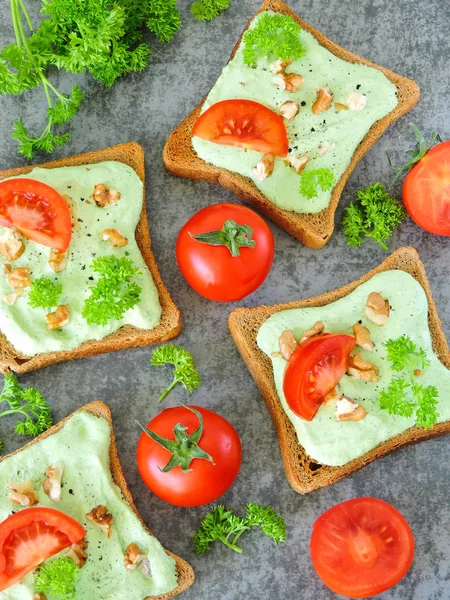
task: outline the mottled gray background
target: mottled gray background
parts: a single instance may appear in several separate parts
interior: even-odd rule
[[[197,104],[219,74],[247,20],[260,4],[255,0],[234,0],[230,9],[210,24],[198,23],[188,14],[188,2],[180,2],[184,24],[173,43],[163,46],[153,42],[153,61],[145,73],[128,76],[109,91],[90,78],[79,78],[87,98],[72,126],[73,141],[53,155],[64,156],[132,140],[142,144],[146,152],[148,191],[147,202],[153,247],[163,278],[183,316],[184,328],[178,342],[193,351],[204,383],[191,398],[180,388],[165,402],[168,407],[188,400],[219,411],[235,425],[243,441],[243,463],[238,479],[222,500],[238,510],[249,501],[270,503],[287,519],[288,541],[276,549],[271,540],[254,532],[241,539],[246,552],[239,556],[218,543],[203,557],[195,556],[190,541],[207,508],[189,509],[175,508],[154,497],[142,484],[135,462],[135,448],[139,433],[134,419],[144,421],[157,414],[156,397],[169,379],[169,371],[149,367],[150,349],[139,349],[56,365],[20,378],[22,383],[37,386],[48,396],[56,421],[90,400],[103,399],[112,408],[120,458],[135,501],[146,522],[165,546],[192,562],[198,580],[184,596],[185,600],[283,599],[288,598],[327,600],[335,597],[317,578],[310,562],[308,546],[313,522],[324,510],[343,500],[362,495],[373,495],[394,503],[410,522],[416,538],[415,563],[404,581],[383,596],[386,600],[433,600],[450,598],[449,485],[449,436],[408,448],[378,461],[336,485],[302,497],[293,492],[285,478],[273,425],[263,402],[234,345],[227,328],[227,316],[236,305],[221,305],[205,300],[188,287],[177,268],[174,253],[176,235],[188,217],[205,205],[234,199],[230,193],[214,185],[175,178],[165,172],[160,156],[169,131]],[[390,148],[399,162],[412,141],[408,125],[413,121],[428,134],[437,129],[445,139],[450,137],[450,47],[449,42],[450,6],[447,0],[291,0],[291,5],[302,17],[339,44],[375,62],[416,80],[422,89],[420,105],[389,129],[358,165],[346,187],[336,217],[337,229],[329,245],[320,251],[307,249],[273,225],[276,253],[272,271],[262,287],[242,303],[246,306],[277,303],[317,295],[356,279],[385,259],[385,252],[373,244],[354,250],[346,246],[340,225],[342,210],[360,187],[379,181],[387,183],[392,175],[384,151]],[[392,240],[391,249],[410,244],[418,249],[425,265],[446,334],[450,334],[449,278],[450,250],[448,240],[425,233],[408,220]],[[0,169],[25,164],[8,133],[20,113],[31,126],[41,127],[44,101],[40,90],[16,99],[0,98]],[[0,0],[3,18],[0,27],[0,45],[12,40],[8,0]],[[0,437],[6,437],[6,451],[12,451],[22,442],[0,422]],[[60,84],[65,86],[76,77],[63,75]]]

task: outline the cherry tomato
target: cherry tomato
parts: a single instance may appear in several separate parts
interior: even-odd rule
[[[176,256],[180,270],[191,287],[201,295],[211,300],[226,302],[240,300],[257,289],[267,277],[273,261],[274,253],[274,241],[272,233],[264,220],[248,207],[230,203],[223,203],[210,206],[200,210],[184,225],[179,234],[176,247]],[[230,246],[205,243],[199,240],[203,234],[212,232],[218,234],[230,220],[241,227],[246,225],[252,229],[251,234],[245,237],[245,231],[241,234],[244,244],[251,237],[254,243],[254,247],[239,246],[238,251],[239,255],[233,256]],[[227,235],[233,237],[236,228],[232,226]]]
[[[140,473],[147,487],[155,494],[171,504],[179,506],[200,506],[216,500],[230,487],[238,474],[241,462],[241,445],[239,437],[233,426],[222,416],[205,408],[194,406],[186,407],[166,408],[148,423],[147,429],[167,440],[175,440],[174,429],[179,423],[185,429],[185,434],[189,436],[198,429],[200,422],[198,416],[188,408],[199,412],[203,420],[203,428],[198,444],[199,449],[211,457],[212,461],[205,458],[194,458],[187,461],[185,473],[179,464],[167,472],[161,471],[173,457],[173,453],[152,439],[144,432],[140,437],[137,448],[137,462]]]
[[[282,117],[264,105],[253,101],[241,99],[219,101],[210,107],[197,119],[193,129],[193,135],[214,143],[241,147],[282,157],[286,157],[289,145],[285,123]]]
[[[402,194],[405,206],[409,214],[416,224],[428,232],[444,236],[450,236],[450,141],[446,141],[434,147],[426,153],[424,157],[410,170],[405,179]]]
[[[314,524],[310,544],[310,549],[313,565],[320,579],[334,592],[350,598],[368,598],[385,591],[397,584],[407,573],[413,561],[414,553],[414,539],[411,529],[404,517],[391,505],[381,500],[367,497],[354,499],[343,502],[326,511]]]
[[[72,225],[69,207],[61,195],[53,188],[39,181],[23,178],[17,178],[0,182],[0,225],[14,228],[27,238],[42,245],[50,247],[61,252],[67,251],[72,235]]]
[[[0,523],[0,591],[4,590],[18,581],[26,574],[51,557],[85,537],[86,531],[81,524],[61,511],[50,508],[27,508],[13,514]]]
[[[349,356],[355,345],[355,338],[349,335],[325,333],[311,338],[300,344],[291,355],[287,364],[284,376],[283,389],[289,407],[300,417],[311,422],[325,397],[338,383],[347,370]]]

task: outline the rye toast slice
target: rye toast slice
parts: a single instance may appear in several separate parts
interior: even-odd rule
[[[244,361],[251,373],[268,408],[274,423],[288,480],[294,491],[303,494],[334,483],[356,471],[372,461],[406,445],[450,433],[450,421],[439,423],[430,429],[422,429],[414,426],[403,433],[384,442],[362,456],[342,466],[334,467],[319,464],[308,456],[299,442],[294,428],[282,407],[275,386],[271,361],[257,346],[256,337],[260,326],[274,313],[286,309],[324,306],[347,295],[378,273],[392,269],[402,270],[413,276],[424,289],[428,302],[428,321],[434,351],[442,363],[450,370],[450,352],[432,296],[423,265],[416,250],[411,247],[402,247],[396,251],[375,269],[366,274],[362,278],[334,291],[312,298],[269,307],[263,306],[251,309],[239,308],[230,313],[229,325],[232,336]]]
[[[241,200],[253,206],[303,244],[312,248],[321,248],[329,241],[334,229],[334,218],[339,199],[346,183],[358,162],[389,126],[414,107],[419,100],[420,90],[415,82],[356,55],[340,47],[302,20],[285,4],[280,0],[265,0],[256,14],[269,10],[290,16],[298,22],[303,29],[311,33],[321,45],[338,57],[349,62],[363,64],[380,70],[397,88],[398,104],[390,113],[374,124],[357,148],[348,167],[333,189],[330,204],[327,208],[316,214],[301,214],[281,209],[266,198],[250,179],[222,168],[207,163],[197,155],[191,143],[193,126],[198,118],[205,98],[200,103],[177,127],[168,138],[163,153],[163,160],[167,169],[175,175],[197,180],[204,180],[221,185],[229,190]],[[251,18],[233,51],[230,60],[234,57],[244,34],[254,17]]]
[[[99,418],[104,419],[109,423],[111,430],[110,453],[110,468],[113,479],[116,484],[120,489],[125,499],[141,522],[144,529],[151,535],[150,531],[140,516],[127,485],[118,455],[116,446],[111,413],[109,407],[104,403],[100,401],[95,401],[80,408],[65,418],[45,432],[16,451],[0,458],[0,463],[19,453],[24,449],[29,447],[48,437],[62,429],[67,421],[77,412],[85,411]],[[157,596],[148,597],[142,600],[165,600],[173,597],[181,593],[190,587],[194,581],[195,577],[193,569],[186,561],[166,550],[166,553],[175,560],[178,576],[178,587],[171,592]]]
[[[139,329],[128,324],[101,340],[89,340],[75,349],[56,352],[48,352],[29,357],[19,354],[0,330],[0,372],[4,373],[13,371],[20,374],[63,361],[132,348],[162,343],[178,336],[182,327],[181,316],[161,278],[152,250],[146,211],[144,186],[142,213],[135,232],[137,244],[150,271],[157,288],[162,309],[161,321],[156,327],[150,330]],[[144,149],[137,143],[132,142],[116,145],[103,150],[86,153],[38,165],[32,165],[8,170],[0,172],[0,181],[6,178],[28,173],[36,166],[43,168],[54,168],[97,163],[105,161],[118,161],[132,167],[145,185]]]

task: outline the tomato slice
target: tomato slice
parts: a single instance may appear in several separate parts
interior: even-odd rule
[[[286,400],[290,408],[300,417],[308,421],[312,420],[325,397],[338,383],[347,370],[349,356],[355,345],[355,338],[351,335],[326,333],[311,338],[300,344],[291,355],[287,364],[284,376],[283,387]]]
[[[72,236],[72,226],[70,210],[68,205],[61,195],[54,189],[46,184],[35,180],[23,178],[17,178],[0,182],[0,225],[14,228],[27,238],[38,243],[52,248],[61,252],[67,250]]]
[[[413,561],[414,553],[414,539],[411,529],[406,520],[393,506],[379,499],[367,497],[349,500],[341,503],[326,511],[314,524],[310,544],[310,549],[313,565],[319,577],[332,591],[350,598],[367,598],[385,591],[397,584],[407,573]]]
[[[233,99],[215,103],[202,114],[195,123],[193,130],[193,135],[218,144],[236,146],[246,149],[250,149],[283,157],[287,155],[289,145],[285,123],[282,117],[264,105],[253,101],[241,99]]]
[[[450,141],[446,141],[434,147],[410,170],[405,179],[403,187],[402,195],[405,206],[409,214],[416,224],[425,230],[431,233],[444,236],[450,236]]]
[[[78,543],[86,534],[84,527],[78,522],[62,512],[51,508],[29,508],[18,511],[0,523],[0,592],[12,585],[43,562],[74,543]]]

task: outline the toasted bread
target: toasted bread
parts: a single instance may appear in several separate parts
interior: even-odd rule
[[[200,114],[204,98],[194,110],[171,134],[166,143],[163,154],[164,164],[169,171],[177,176],[217,183],[228,189],[240,199],[252,205],[302,243],[312,248],[321,248],[329,241],[334,229],[334,215],[343,189],[357,163],[390,125],[411,109],[419,101],[420,91],[415,82],[357,56],[334,43],[302,20],[285,4],[280,0],[265,0],[258,12],[270,10],[288,15],[297,21],[303,29],[311,33],[321,45],[341,59],[351,62],[362,64],[379,69],[397,88],[398,104],[391,112],[373,125],[355,151],[348,167],[333,189],[330,203],[327,208],[316,214],[301,214],[281,209],[266,198],[250,179],[222,168],[207,163],[197,155],[192,146],[192,129]],[[233,51],[230,61],[234,56],[242,39],[242,35]],[[252,18],[243,33],[251,23]]]
[[[14,348],[0,331],[0,372],[12,372],[23,373],[63,361],[115,351],[165,342],[178,336],[182,327],[181,316],[162,280],[152,251],[146,212],[144,187],[144,196],[141,216],[136,229],[136,241],[156,285],[162,309],[161,321],[156,327],[150,330],[139,329],[129,325],[124,326],[115,332],[100,340],[87,341],[75,349],[63,351],[42,353],[32,357],[23,356]],[[124,143],[102,150],[78,155],[38,165],[43,168],[54,168],[96,163],[107,161],[117,161],[128,165],[134,169],[142,181],[145,182],[144,153],[143,149],[138,143]],[[35,167],[27,166],[0,172],[0,180],[28,173]]]
[[[416,250],[410,247],[403,247],[396,251],[379,266],[359,279],[341,288],[314,298],[269,307],[263,306],[251,309],[239,308],[230,313],[229,324],[232,335],[242,357],[250,371],[266,403],[275,425],[287,478],[293,489],[299,493],[307,493],[319,488],[330,485],[349,475],[369,463],[401,447],[445,434],[450,432],[450,421],[439,423],[430,429],[423,429],[414,426],[403,433],[384,442],[362,456],[342,466],[334,467],[319,464],[310,458],[299,443],[295,430],[281,405],[275,386],[271,361],[257,346],[256,337],[260,326],[274,313],[285,309],[324,306],[347,295],[379,272],[395,269],[402,270],[413,276],[424,289],[428,302],[428,321],[432,339],[433,349],[439,359],[446,367],[450,369],[450,353],[422,263]]]
[[[77,412],[85,411],[99,418],[105,419],[109,424],[111,428],[110,459],[110,468],[113,479],[116,484],[120,489],[125,499],[140,520],[144,529],[151,535],[150,531],[142,520],[133,501],[133,499],[127,485],[123,471],[119,460],[116,446],[111,414],[109,407],[101,401],[95,401],[84,406],[79,409],[21,448],[12,453],[0,458],[0,463],[19,453],[24,449],[34,445],[62,429],[67,421]],[[178,576],[178,587],[171,592],[157,596],[148,597],[146,600],[164,600],[175,596],[181,593],[191,586],[195,577],[193,569],[187,562],[167,550],[165,552],[175,560]]]

